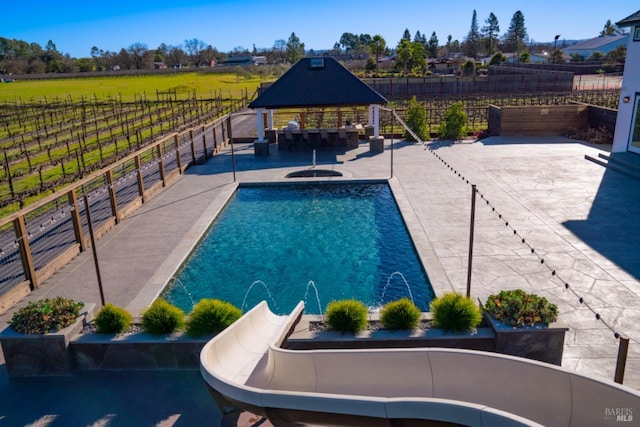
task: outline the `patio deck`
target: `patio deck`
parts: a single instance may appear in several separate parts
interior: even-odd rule
[[[454,143],[432,142],[430,151],[420,145],[395,140],[393,173],[396,186],[402,190],[397,199],[437,294],[450,290],[466,291],[471,183],[476,184],[480,193],[476,218],[472,297],[482,300],[501,289],[520,288],[546,297],[559,306],[562,321],[570,328],[566,338],[562,366],[582,374],[613,379],[618,342],[611,331],[585,304],[597,312],[614,330],[632,337],[624,384],[640,390],[640,260],[636,253],[640,236],[640,182],[584,159],[585,154],[596,157],[610,148],[582,143],[560,137],[528,138],[506,137]],[[136,311],[156,296],[171,270],[186,254],[234,188],[229,150],[203,164],[190,168],[186,174],[97,242],[106,300]],[[46,425],[49,419],[67,425],[83,425],[111,419],[125,426],[130,419],[156,425],[199,424],[200,416],[211,424],[223,422],[198,373],[135,372],[83,374],[69,378],[8,380],[3,369],[0,375],[0,398],[3,402],[0,423]],[[282,152],[256,158],[251,144],[237,144],[234,149],[237,181],[280,181],[289,172],[311,168],[311,153]],[[91,251],[85,251],[22,302],[61,295],[99,305],[100,299]],[[371,154],[366,143],[345,152],[317,152],[317,168],[341,171],[344,179],[389,178],[391,171],[388,139],[384,153]],[[139,405],[138,394],[144,394],[149,404]],[[30,408],[27,412],[19,402],[29,401]],[[557,277],[571,285],[568,292]],[[0,321],[6,323],[12,313],[5,314]]]

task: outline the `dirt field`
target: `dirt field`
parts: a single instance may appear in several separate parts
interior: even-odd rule
[[[585,90],[620,89],[622,85],[622,75],[605,75],[593,74],[591,75],[578,75],[574,76],[574,90]]]

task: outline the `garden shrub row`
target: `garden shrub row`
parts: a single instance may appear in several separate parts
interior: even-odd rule
[[[156,335],[164,335],[184,330],[188,336],[201,336],[219,333],[242,316],[242,311],[230,303],[215,299],[204,299],[197,303],[187,317],[183,310],[162,299],[158,299],[142,313],[142,327],[145,332]],[[509,290],[488,297],[485,309],[490,316],[513,327],[541,324],[547,325],[557,319],[558,309],[545,298],[519,290]],[[69,326],[78,316],[84,304],[65,298],[59,297],[54,299],[46,299],[33,302],[17,311],[10,322],[13,329],[21,333],[34,334],[45,334]],[[482,321],[482,309],[471,299],[455,292],[451,292],[434,299],[430,305],[434,325],[446,332],[464,332],[474,330]],[[326,326],[331,330],[355,334],[365,329],[368,323],[368,309],[363,302],[352,299],[329,302],[325,315]],[[380,322],[386,330],[411,330],[417,328],[420,321],[421,310],[407,297],[383,305],[380,314]],[[132,316],[125,309],[107,303],[99,310],[94,321],[98,333],[112,334],[126,332],[132,324]]]

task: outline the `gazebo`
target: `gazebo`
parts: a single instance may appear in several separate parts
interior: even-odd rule
[[[255,154],[269,154],[268,145],[269,141],[265,139],[265,129],[264,116],[267,112],[267,127],[273,130],[273,110],[284,108],[323,107],[339,107],[368,106],[368,125],[373,127],[373,133],[372,140],[379,140],[379,113],[381,105],[386,105],[387,101],[384,97],[370,87],[333,58],[329,57],[307,57],[301,59],[295,64],[282,76],[253,101],[249,104],[249,108],[255,109],[257,121],[257,131],[258,139],[254,142]]]

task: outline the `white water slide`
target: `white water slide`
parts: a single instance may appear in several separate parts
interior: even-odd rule
[[[303,314],[304,305],[301,301],[288,317],[272,314],[264,301],[206,344],[201,353],[201,372],[211,392],[220,406],[235,407],[265,416],[275,425],[310,424],[349,426],[414,426],[437,425],[494,426],[570,426],[633,425],[640,420],[640,393],[627,387],[569,372],[559,367],[526,359],[479,351],[433,348],[333,350],[294,351],[280,348]]]

